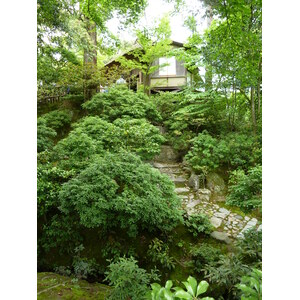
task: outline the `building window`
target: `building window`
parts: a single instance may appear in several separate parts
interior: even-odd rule
[[[176,60],[174,56],[172,57],[168,57],[170,58],[165,57],[159,58],[159,65],[165,64],[169,64],[165,66],[159,68],[159,76],[163,76],[176,75]]]

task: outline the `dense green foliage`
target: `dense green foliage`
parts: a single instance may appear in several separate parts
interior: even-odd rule
[[[106,273],[107,276],[106,279],[114,288],[109,298],[113,300],[118,299],[126,299],[139,300],[144,298],[147,292],[149,283],[152,278],[157,280],[157,276],[152,276],[155,274],[148,274],[145,270],[141,268],[137,265],[137,261],[132,257],[130,258],[119,258],[119,260],[115,262],[111,262]]]
[[[187,280],[181,283],[185,286],[185,289],[177,286],[173,288],[173,282],[170,280],[167,281],[164,287],[162,287],[157,283],[151,284],[152,291],[148,295],[147,299],[156,300],[172,300],[181,299],[196,300],[200,299],[205,300],[215,300],[210,297],[199,298],[200,295],[206,293],[209,286],[207,282],[203,280],[197,284],[197,280],[193,277],[189,276]],[[171,287],[173,290],[175,291],[171,291]]]
[[[219,249],[206,244],[201,244],[200,246],[196,246],[192,248],[190,252],[193,260],[193,262],[195,269],[198,273],[202,273],[206,264],[212,264],[217,261],[220,255],[221,255],[221,251]]]
[[[169,252],[169,246],[162,241],[157,238],[153,239],[149,246],[149,248],[147,252],[147,256],[149,256],[150,260],[155,263],[159,263],[161,266],[169,269],[173,269],[175,266],[175,262],[173,258],[174,257],[170,257]]]
[[[241,300],[261,300],[262,298],[262,273],[261,271],[257,269],[253,269],[251,273],[247,276],[243,276],[241,280],[241,283],[237,284],[237,288],[241,290],[242,291]]]
[[[40,118],[38,119],[37,128],[37,151],[40,152],[47,150],[52,148],[54,144],[53,139],[57,134],[52,128],[48,127],[45,119]]]
[[[242,170],[237,170],[232,172],[229,181],[229,194],[226,202],[230,205],[238,206],[245,210],[250,210],[256,208],[261,208],[262,204],[261,200],[262,186],[262,167],[258,165],[248,170],[247,174]]]
[[[67,214],[79,216],[80,222],[85,227],[90,228],[101,226],[103,229],[115,227],[126,229],[129,235],[134,236],[142,229],[152,230],[157,229],[169,231],[177,225],[181,220],[181,214],[178,209],[180,204],[179,200],[174,192],[172,184],[166,176],[160,174],[159,171],[153,169],[148,165],[143,163],[139,158],[132,154],[125,152],[120,152],[117,154],[106,153],[103,157],[99,157],[76,177],[65,184],[60,193],[61,209]]]
[[[46,120],[46,125],[51,128],[55,130],[57,132],[69,125],[70,125],[72,118],[70,111],[60,110],[56,110],[52,111],[43,115],[42,118]]]
[[[151,121],[155,122],[160,121],[161,118],[159,114],[152,101],[150,101],[149,97],[142,93],[136,93],[129,89],[125,86],[120,85],[110,89],[107,93],[101,93],[97,94],[89,101],[83,104],[83,108],[87,110],[90,114],[99,116],[102,118],[111,122],[119,118],[126,116],[133,118],[146,118]]]
[[[192,215],[188,215],[186,218],[185,222],[185,226],[187,226],[188,230],[188,231],[192,233],[194,237],[197,237],[200,233],[204,233],[207,234],[211,233],[213,227],[212,226],[207,215],[205,214],[194,214]]]

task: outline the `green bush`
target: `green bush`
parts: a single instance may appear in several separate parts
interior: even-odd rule
[[[218,261],[207,264],[204,267],[205,279],[206,277],[211,284],[216,284],[222,296],[226,299],[235,299],[237,292],[235,285],[240,282],[241,278],[248,273],[250,269],[247,265],[243,264],[241,260],[235,255],[221,255]]]
[[[58,199],[59,192],[63,183],[67,181],[73,175],[73,172],[63,170],[57,167],[52,166],[50,163],[44,164],[38,163],[37,170],[37,213],[38,217],[46,216],[46,215],[51,208],[57,208],[58,204],[59,204]]]
[[[43,151],[52,149],[53,145],[54,145],[53,138],[56,137],[57,133],[51,128],[47,126],[47,124],[46,120],[42,118],[38,118],[37,123],[37,152],[41,152]]]
[[[181,97],[182,96],[177,93],[171,92],[160,92],[159,94],[153,95],[153,97],[152,98],[155,104],[161,115],[164,122],[168,120],[173,112],[177,110],[178,103]]]
[[[150,257],[150,258],[152,262],[161,264],[162,266],[167,268],[171,270],[175,268],[175,261],[173,257],[169,256],[169,248],[167,244],[157,238],[154,238],[151,242],[148,249],[147,256]]]
[[[87,228],[91,228],[100,226],[104,229],[114,227],[126,229],[130,236],[135,236],[139,230],[146,229],[150,231],[156,229],[167,231],[171,230],[182,221],[180,209],[180,201],[174,190],[174,185],[166,175],[162,175],[159,171],[153,168],[148,164],[144,164],[139,157],[125,151],[121,151],[117,154],[107,153],[103,157],[99,157],[77,176],[69,181],[63,186],[59,196],[61,201],[61,208],[65,213],[73,215],[79,215],[80,223]]]
[[[225,142],[226,141],[220,141],[210,135],[207,131],[204,131],[197,136],[197,137],[193,139],[193,145],[191,149],[185,157],[190,166],[197,172],[201,172],[213,170],[219,167],[226,158],[229,150]]]
[[[81,243],[79,246],[75,248],[75,256],[74,256],[72,265],[74,272],[75,277],[78,279],[84,279],[93,280],[97,279],[98,274],[99,276],[100,267],[96,262],[95,258],[89,259],[85,257],[81,257],[81,253],[84,249],[84,247]]]
[[[68,170],[74,170],[79,171],[86,167],[91,161],[93,155],[97,153],[103,153],[104,151],[101,143],[97,143],[85,133],[80,131],[81,130],[71,131],[67,137],[59,141],[53,150],[53,154],[54,158],[57,162],[57,165],[62,168]]]
[[[65,127],[70,125],[72,120],[72,117],[70,111],[62,110],[56,110],[52,111],[43,115],[42,118],[46,120],[46,122],[47,126],[53,129],[57,132],[64,128]]]
[[[150,281],[153,277],[149,274],[143,269],[139,267],[135,259],[131,257],[132,258],[119,258],[116,262],[111,262],[106,273],[107,277],[106,278],[110,285],[114,287],[114,288],[108,299],[115,300],[126,300],[124,299],[139,300],[144,299],[147,292]]]
[[[251,265],[256,266],[260,266],[262,261],[262,231],[259,231],[254,228],[248,230],[243,233],[244,237],[242,238],[237,239],[236,243],[235,243],[238,253],[239,258],[245,263]]]
[[[199,214],[201,213],[198,214],[188,215],[185,221],[185,226],[187,226],[189,232],[191,232],[195,237],[199,235],[201,233],[210,234],[213,228],[207,215],[205,214]]]
[[[253,163],[254,152],[258,150],[254,147],[259,145],[255,142],[255,138],[251,134],[237,133],[228,133],[228,134],[221,136],[220,140],[224,141],[228,148],[228,152],[224,161],[233,169],[238,168],[242,168],[247,169]],[[260,160],[257,157],[256,160]]]
[[[159,154],[161,150],[160,145],[165,141],[164,137],[160,134],[159,129],[152,125],[144,119],[116,119],[113,124],[119,128],[119,140],[122,144],[120,146],[128,151],[134,152],[139,155],[142,159],[149,160],[153,158],[154,156]]]
[[[114,152],[118,152],[121,148],[137,154],[143,159],[150,159],[160,153],[160,146],[164,139],[157,128],[144,119],[118,119],[111,123],[104,120],[98,117],[90,116],[84,118],[79,122],[74,125],[76,133],[78,130],[84,133],[97,142],[98,146],[101,146],[105,149]]]
[[[121,86],[117,86],[113,88],[110,88],[107,93],[100,93],[96,94],[93,98],[82,105],[83,108],[87,110],[89,114],[93,115],[97,115],[106,120],[112,122],[115,120],[124,116],[128,116],[132,118],[146,118],[153,122],[161,122],[161,117],[154,104],[150,99],[150,98],[143,93],[136,93],[126,87]]]
[[[201,244],[200,246],[196,246],[191,249],[190,251],[195,269],[198,273],[202,273],[205,265],[207,264],[211,264],[219,259],[221,252],[218,248],[213,247],[207,244]]]
[[[243,276],[240,283],[235,286],[240,290],[241,290],[241,300],[262,300],[262,273],[261,271],[257,269],[253,269],[251,273],[247,276]]]
[[[226,199],[226,204],[239,207],[246,211],[253,210],[251,209],[261,208],[262,202],[261,198],[262,188],[262,167],[258,165],[248,170],[247,174],[242,170],[236,170],[231,173],[229,180],[229,187],[228,189],[229,193]]]

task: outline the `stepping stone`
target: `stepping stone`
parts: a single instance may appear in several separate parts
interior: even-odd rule
[[[189,208],[192,208],[201,203],[201,200],[197,200],[193,201],[187,204],[188,209]]]
[[[251,219],[247,216],[245,216],[245,220],[248,221]]]
[[[258,229],[256,230],[258,231],[262,231],[262,225],[259,225]]]
[[[185,193],[191,191],[187,188],[175,188],[175,192],[179,194],[181,193]]]
[[[214,214],[215,216],[223,219],[226,218],[227,215],[223,213],[219,212],[218,212]]]
[[[177,168],[180,166],[177,164],[169,164],[154,162],[153,165],[155,168],[160,168],[158,169],[165,168]]]
[[[230,211],[224,208],[220,208],[219,210],[220,212],[225,214],[228,215],[230,214]]]
[[[215,239],[219,240],[228,244],[232,242],[231,241],[227,234],[228,233],[222,232],[214,231],[211,233],[211,237],[215,238]]]
[[[218,218],[213,216],[213,217],[210,218],[210,221],[212,225],[216,228],[220,227],[221,223],[222,223],[222,219]]]
[[[239,220],[243,220],[243,217],[239,215],[235,215],[234,217]]]
[[[255,218],[251,219],[247,224],[247,225],[254,226],[257,224],[258,220]]]
[[[173,182],[178,183],[182,183],[186,182],[186,179],[182,177],[177,177],[173,176],[175,177],[172,179]]]

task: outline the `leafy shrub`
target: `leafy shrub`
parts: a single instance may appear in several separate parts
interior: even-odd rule
[[[152,98],[162,117],[163,121],[167,121],[170,117],[173,112],[176,111],[178,104],[177,104],[181,96],[177,93],[171,92],[160,92],[159,94],[153,95],[153,97]]]
[[[240,207],[246,211],[257,208],[261,208],[262,202],[261,203],[262,181],[262,167],[259,165],[249,169],[247,174],[242,170],[237,170],[232,172],[229,181],[229,189],[228,187],[229,194],[226,199],[226,204]]]
[[[147,299],[156,300],[165,300],[186,299],[191,300],[195,299],[210,300],[215,300],[210,297],[199,298],[198,296],[207,292],[209,285],[207,282],[203,280],[198,284],[195,278],[190,275],[186,281],[181,283],[185,286],[186,291],[180,287],[173,287],[173,282],[170,280],[167,281],[164,287],[162,287],[157,283],[150,284],[152,289],[151,292],[147,294]],[[170,289],[173,288],[174,292]]]
[[[73,172],[61,170],[60,168],[54,167],[50,164],[44,164],[38,163],[37,170],[37,213],[38,217],[45,216],[51,207],[58,207],[58,195],[62,185],[62,183],[67,181],[73,174]]]
[[[107,277],[106,278],[110,285],[114,287],[114,288],[109,298],[113,300],[120,299],[124,299],[139,300],[144,299],[147,292],[150,281],[153,277],[144,270],[137,265],[137,261],[133,257],[129,258],[119,258],[116,262],[111,262],[106,273]]]
[[[175,268],[175,261],[172,256],[171,258],[169,255],[169,248],[167,244],[157,238],[154,238],[151,242],[149,246],[149,250],[148,250],[147,254],[154,263],[158,262],[159,263],[164,267],[171,269]]]
[[[159,129],[155,127],[148,122],[144,119],[116,119],[113,124],[119,128],[119,139],[123,148],[134,153],[138,154],[141,158],[150,160],[156,155],[160,154],[160,145],[165,141],[164,137],[160,134]]]
[[[254,299],[257,300],[261,300],[262,298],[262,273],[261,271],[257,269],[253,269],[251,273],[247,276],[243,276],[240,283],[236,285],[237,288],[241,290],[241,300],[250,300]]]
[[[54,145],[53,138],[56,137],[57,133],[51,128],[47,126],[46,120],[42,118],[38,118],[37,123],[37,151],[40,152],[47,150],[50,150],[53,146]]]
[[[73,251],[76,245],[82,241],[82,237],[80,233],[78,221],[74,216],[59,214],[58,213],[51,217],[51,218],[47,223],[43,225],[43,231],[39,234],[38,241],[40,246],[43,251],[47,253],[52,249],[58,249],[59,254],[71,254]]]
[[[255,138],[251,134],[235,133],[228,133],[219,139],[224,141],[228,148],[228,150],[225,161],[233,168],[242,168],[247,169],[251,165],[253,157],[253,150],[258,151],[253,147],[258,144],[255,142]]]
[[[72,117],[70,112],[69,111],[61,110],[55,110],[53,111],[52,111],[43,115],[42,118],[46,120],[46,122],[47,126],[53,129],[57,132],[67,126],[71,124]]]
[[[185,157],[187,161],[192,167],[195,171],[202,172],[205,170],[210,171],[208,170],[213,170],[219,167],[226,158],[228,152],[228,148],[225,141],[220,141],[210,135],[207,131],[204,131],[197,136],[197,137],[193,139],[193,145],[191,149]]]
[[[221,256],[221,252],[219,249],[206,244],[201,244],[200,246],[196,246],[191,249],[190,253],[192,257],[194,266],[195,266],[195,270],[200,274],[203,270],[205,264],[211,264],[219,259],[220,254]]]
[[[66,213],[73,215],[79,215],[80,223],[84,226],[90,228],[101,226],[103,229],[112,227],[125,228],[130,236],[136,236],[138,230],[146,229],[151,230],[157,229],[165,231],[172,230],[182,219],[180,209],[180,201],[174,190],[174,185],[167,176],[163,175],[157,170],[153,168],[148,164],[144,164],[139,157],[121,150],[118,154],[106,153],[103,157],[99,157],[77,176],[69,181],[63,186],[59,196],[61,201],[61,209]]]
[[[82,105],[82,107],[88,111],[92,115],[97,115],[101,117],[106,120],[113,122],[115,120],[124,116],[128,116],[134,118],[146,118],[151,121],[158,122],[162,119],[160,115],[155,107],[154,103],[143,93],[136,93],[126,87],[121,86],[117,86],[112,89],[111,87],[107,93],[100,93],[96,94],[93,98]]]
[[[212,230],[212,226],[208,217],[206,214],[194,214],[192,215],[188,215],[185,221],[185,226],[187,226],[189,232],[191,232],[195,237],[199,235],[201,233],[210,234]]]
[[[254,228],[253,228],[244,232],[244,237],[237,240],[235,244],[237,249],[239,258],[245,263],[250,264],[248,265],[258,266],[261,264],[262,258],[262,231],[258,231]]]
[[[150,159],[160,153],[160,146],[164,139],[157,128],[144,119],[118,119],[111,123],[97,117],[90,116],[82,119],[81,121],[74,125],[76,133],[77,130],[86,134],[97,142],[98,145],[103,147],[107,150],[118,152],[121,148],[135,153],[144,159]]]
[[[69,170],[73,169],[78,171],[86,167],[90,162],[93,155],[97,153],[103,153],[104,151],[101,144],[97,143],[91,138],[86,134],[80,131],[81,130],[71,131],[67,137],[59,141],[54,148],[54,157],[57,161],[58,166],[64,169]]]
[[[215,284],[222,290],[221,294],[224,296],[226,295],[225,299],[232,299],[237,293],[235,286],[240,280],[242,276],[246,275],[249,271],[249,267],[247,265],[243,264],[241,260],[235,255],[231,255],[227,256],[225,255],[221,255],[218,261],[205,265],[204,268],[205,277],[209,280],[210,283]]]
[[[77,279],[84,279],[95,280],[97,277],[99,273],[99,266],[96,262],[95,259],[90,259],[83,257],[81,257],[81,253],[84,249],[84,247],[81,243],[79,246],[75,248],[75,257],[74,255],[72,266],[73,266],[74,274]]]

